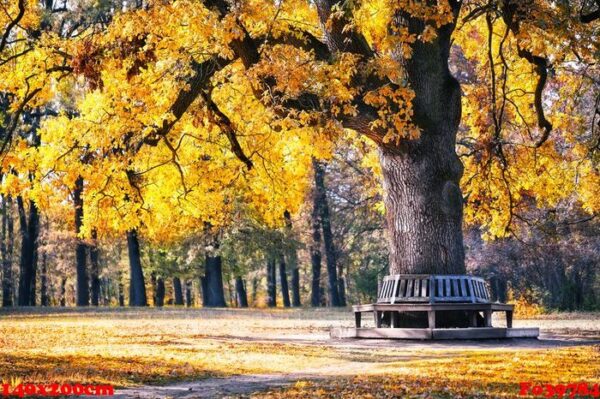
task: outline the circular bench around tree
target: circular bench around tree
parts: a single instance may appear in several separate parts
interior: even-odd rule
[[[360,331],[370,337],[410,337],[414,333],[414,338],[433,337],[436,333],[439,337],[458,338],[488,338],[508,336],[505,330],[511,330],[514,305],[492,302],[486,282],[482,278],[466,275],[418,275],[400,274],[386,276],[378,289],[377,303],[353,306],[355,316],[356,330],[369,330],[361,328],[361,313],[373,313],[376,332]],[[446,317],[449,313],[469,315],[469,327],[438,329],[436,323],[436,317]],[[399,321],[402,314],[416,314],[426,311],[428,328],[401,328]],[[507,328],[492,328],[492,312],[505,312]],[[537,332],[530,332],[529,336],[537,336]],[[387,323],[381,323],[385,319]]]

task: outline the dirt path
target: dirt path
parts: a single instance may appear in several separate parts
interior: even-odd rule
[[[222,378],[211,378],[195,381],[177,383],[165,386],[146,386],[119,390],[110,398],[117,399],[135,398],[146,399],[162,398],[185,399],[208,398],[234,398],[293,384],[299,381],[314,380],[361,374],[368,370],[374,371],[383,364],[399,360],[397,355],[376,362],[368,361],[351,361],[341,366],[306,369],[296,373],[280,374],[260,374],[238,375]],[[547,334],[543,334],[539,339],[488,340],[484,341],[443,341],[431,342],[409,341],[371,340],[335,340],[311,342],[306,344],[325,344],[334,347],[341,347],[349,351],[367,352],[374,349],[406,349],[406,355],[403,359],[419,358],[418,349],[455,350],[510,349],[525,350],[551,348],[579,345],[600,345],[600,340],[583,337],[567,337]]]

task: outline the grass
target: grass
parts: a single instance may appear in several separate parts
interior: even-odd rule
[[[379,397],[516,397],[519,381],[529,381],[543,383],[597,382],[600,378],[600,346],[576,344],[562,347],[528,345],[512,347],[508,344],[439,344],[350,341],[332,341],[328,339],[328,327],[352,325],[352,315],[346,310],[209,310],[170,309],[109,310],[43,310],[35,309],[0,313],[0,378],[4,382],[17,381],[37,383],[55,382],[111,384],[122,387],[243,374],[298,374],[301,381],[291,387],[254,395],[260,397]],[[600,318],[593,314],[584,314],[579,317],[568,317],[562,325],[559,315],[549,320],[517,321],[517,325],[568,326],[571,333],[596,337],[600,335]],[[309,380],[302,375],[322,375],[325,379]]]

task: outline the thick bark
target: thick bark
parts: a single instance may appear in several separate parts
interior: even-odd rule
[[[18,304],[20,306],[33,306],[35,303],[35,286],[37,255],[37,240],[39,232],[39,215],[37,205],[31,200],[28,213],[26,213],[24,203],[22,197],[17,197],[21,235],[21,253]]]
[[[42,256],[41,268],[40,285],[40,306],[49,306],[48,284],[47,273],[47,254],[44,252]]]
[[[293,247],[288,250],[287,257],[290,269],[291,269],[291,280],[292,302],[292,306],[297,307],[301,306],[300,291],[300,278],[298,257],[296,248]],[[286,226],[289,236],[293,233],[292,229],[292,225],[291,216],[289,212],[285,210],[284,217],[286,222]]]
[[[283,303],[284,307],[291,307],[289,292],[287,275],[285,257],[282,253],[279,258],[279,267],[280,283],[282,298]]]
[[[326,262],[328,277],[328,284],[329,300],[330,306],[342,306],[339,295],[338,278],[337,274],[336,255],[331,226],[330,216],[326,193],[325,178],[325,170],[323,165],[318,161],[313,159],[315,186],[315,195],[314,206],[317,207],[319,219],[323,233],[323,240],[325,251]]]
[[[223,285],[222,268],[222,258],[218,254],[217,256],[207,255],[205,263],[205,276],[201,279],[203,295],[203,307],[226,307]]]
[[[131,230],[127,234],[128,249],[130,269],[130,279],[129,302],[129,306],[147,306],[147,301],[143,271],[141,261],[139,239],[135,230]]]
[[[100,296],[100,276],[99,251],[97,237],[97,233],[95,229],[92,232],[93,245],[92,243],[89,247],[90,257],[90,266],[91,288],[91,305],[95,306],[99,306]]]
[[[235,285],[236,295],[238,307],[245,308],[249,307],[248,306],[248,302],[247,295],[244,282],[241,276],[237,276],[239,277],[236,277]]]
[[[164,307],[165,287],[164,279],[161,277],[157,277],[156,280],[156,284],[155,299],[154,306],[157,307]]]
[[[174,305],[184,305],[184,301],[182,288],[181,279],[178,277],[174,277],[173,280],[174,301]]]
[[[14,247],[14,239],[12,211],[12,198],[8,196],[2,196],[2,238],[1,242],[2,260],[3,279],[2,280],[2,307],[8,307],[13,306],[14,286],[12,267],[12,262]]]
[[[318,214],[318,208],[316,201],[317,196],[313,192],[313,207],[311,215],[312,235],[312,241],[310,247],[312,276],[311,287],[311,306],[318,307],[321,305],[321,263],[322,259],[321,248],[321,227]]]
[[[87,269],[87,246],[79,237],[76,244],[76,272],[77,306],[89,306],[89,285]],[[79,177],[76,181],[73,193],[73,203],[75,210],[75,230],[76,234],[80,234],[83,223],[83,195],[84,183],[83,178]]]
[[[267,305],[270,307],[277,307],[276,294],[276,263],[274,259],[268,257],[267,262]]]
[[[192,287],[192,282],[189,280],[187,280],[185,284],[185,302],[187,307],[191,307],[193,302]]]
[[[455,152],[456,135],[461,115],[460,90],[458,82],[449,72],[448,61],[451,33],[455,26],[451,24],[441,28],[436,39],[431,43],[416,42],[413,46],[413,56],[404,62],[410,86],[415,92],[413,121],[422,130],[420,139],[410,142],[405,142],[394,148],[380,146],[380,159],[383,175],[384,199],[390,251],[390,273],[465,274],[463,241],[462,236],[462,196],[459,184],[463,169],[460,161]],[[423,27],[422,21],[404,17],[403,22],[411,32],[420,32]]]

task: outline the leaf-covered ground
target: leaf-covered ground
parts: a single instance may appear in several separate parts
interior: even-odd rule
[[[350,326],[353,318],[349,311],[308,310],[231,310],[143,309],[139,310],[65,310],[0,312],[0,379],[5,382],[36,382],[109,383],[121,387],[168,384],[179,381],[200,380],[211,377],[226,377],[238,375],[286,375],[292,386],[254,394],[254,397],[429,397],[518,397],[520,382],[549,383],[600,382],[600,315],[590,314],[545,316],[534,320],[516,320],[516,326],[540,325],[543,333],[542,340],[481,341],[477,342],[406,342],[375,340],[329,340],[328,331],[331,326]]]

